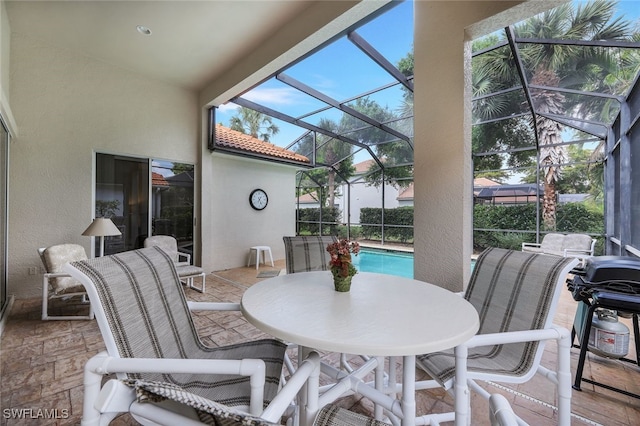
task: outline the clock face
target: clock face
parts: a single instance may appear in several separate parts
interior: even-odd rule
[[[268,198],[266,192],[260,189],[256,189],[251,192],[249,199],[251,207],[257,210],[262,210],[266,207],[268,202]]]

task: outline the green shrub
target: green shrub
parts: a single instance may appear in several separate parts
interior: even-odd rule
[[[384,228],[385,240],[392,240],[405,243],[413,241],[413,217],[414,211],[412,206],[408,206],[391,209],[384,209]],[[362,208],[360,212],[360,220],[362,231],[362,237],[366,239],[381,239],[382,235],[382,214],[383,212],[381,208]]]
[[[320,208],[305,208],[303,209],[298,209],[297,214],[299,225],[299,235],[320,235]],[[337,235],[340,218],[340,211],[338,208],[322,207],[322,235]]]
[[[490,205],[484,204],[474,206],[474,249],[480,251],[488,247],[497,247],[515,249],[521,249],[521,242],[536,242],[536,205],[532,203],[521,205]],[[596,235],[602,235],[604,231],[604,214],[601,208],[583,203],[566,203],[557,206],[556,219],[556,232],[565,233],[584,233]],[[596,247],[596,254],[601,254],[603,249],[603,239],[599,238]]]

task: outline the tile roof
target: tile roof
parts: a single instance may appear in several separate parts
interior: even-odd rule
[[[473,182],[474,182],[474,187],[478,187],[497,186],[501,184],[497,182],[487,178],[482,177],[480,178],[475,178]]]
[[[401,191],[396,199],[398,200],[409,201],[414,199],[414,187],[412,182],[409,186],[401,190]]]
[[[224,147],[285,160],[307,163],[310,162],[308,158],[294,152],[261,140],[218,124],[215,129],[216,144]]]
[[[361,174],[366,173],[369,169],[375,162],[374,160],[370,159],[369,160],[365,160],[361,162],[354,165],[356,174]]]
[[[315,204],[319,203],[318,197],[316,192],[312,192],[314,193],[309,193],[300,195],[297,200],[300,204]]]
[[[152,172],[152,186],[169,186],[169,184],[166,180],[164,176],[161,174],[156,172]]]

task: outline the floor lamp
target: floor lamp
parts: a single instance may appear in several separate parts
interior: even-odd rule
[[[121,235],[120,231],[112,221],[108,218],[101,217],[99,218],[95,218],[89,226],[82,234],[84,236],[93,236],[100,237],[100,257],[104,256],[104,236],[112,236]]]

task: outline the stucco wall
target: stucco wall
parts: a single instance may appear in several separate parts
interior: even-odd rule
[[[295,197],[295,167],[276,164],[214,152],[203,159],[203,163],[211,162],[211,178],[202,182],[203,191],[210,196],[210,201],[202,208],[211,211],[207,224],[209,229],[202,237],[203,253],[203,267],[208,271],[212,271],[238,267],[246,264],[250,246],[267,245],[271,247],[274,260],[284,258],[284,247],[282,237],[286,235],[295,235],[295,210],[293,204]],[[262,211],[255,211],[249,204],[249,195],[256,187],[265,190],[269,198],[268,206]]]
[[[41,275],[29,275],[29,267],[41,267],[36,251],[38,247],[61,243],[80,243],[90,252],[90,238],[80,235],[92,219],[93,160],[95,151],[128,155],[147,156],[197,164],[199,152],[199,114],[197,94],[138,75],[19,34],[13,34],[11,41],[11,106],[18,128],[18,137],[14,138],[10,155],[10,169],[9,292],[19,297],[41,295]]]

